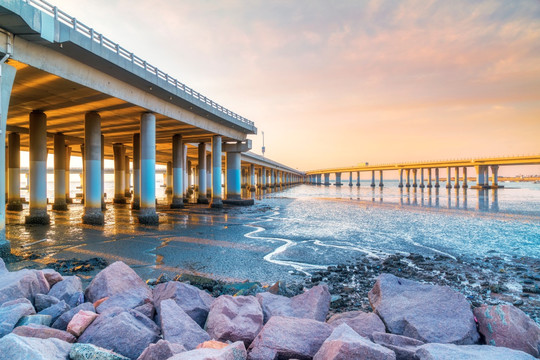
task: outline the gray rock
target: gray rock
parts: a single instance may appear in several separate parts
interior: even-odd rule
[[[69,323],[74,316],[76,314],[81,310],[90,311],[95,312],[95,310],[92,303],[87,302],[80,305],[62,314],[52,325],[53,328],[62,330],[66,330]]]
[[[222,295],[212,303],[206,324],[206,328],[211,338],[221,341],[243,341],[246,346],[249,346],[255,337],[263,327],[263,313],[259,303],[255,297],[251,296],[238,296]]]
[[[47,294],[50,290],[51,287],[50,287],[49,283],[46,278],[45,275],[42,270],[33,270],[35,273],[37,281],[38,279],[39,289],[40,287],[39,293]]]
[[[8,271],[6,267],[5,263],[1,257],[0,258],[0,274],[7,273]]]
[[[6,302],[0,306],[0,338],[10,333],[18,322],[23,316],[35,314],[35,311],[30,301],[26,298],[22,298],[12,301]]]
[[[317,352],[325,340],[330,336],[332,329],[330,325],[322,322],[310,319],[289,317],[273,316],[270,319],[256,337],[249,347],[248,359],[253,360],[261,360],[283,358],[293,358],[304,359],[313,357]]]
[[[479,336],[471,309],[469,304],[463,295],[446,286],[430,285],[396,277],[390,274],[380,274],[373,288],[368,295],[370,303],[375,312],[380,316],[389,332],[417,339],[424,342],[429,342],[463,344],[473,344],[478,342]]]
[[[51,317],[51,324],[55,322],[60,316],[71,309],[69,305],[63,300],[61,300],[61,301],[39,312],[38,313],[38,314],[43,315],[50,315]]]
[[[327,322],[330,325],[335,328],[344,323],[350,327],[361,336],[366,337],[372,340],[372,334],[376,332],[385,332],[385,325],[376,313],[367,313],[360,311],[351,311],[333,315]]]
[[[75,343],[76,339],[73,335],[65,331],[60,330],[51,328],[43,325],[33,324],[28,324],[30,325],[20,326],[14,329],[13,333],[20,336],[40,338],[43,339],[52,338],[56,338],[63,341],[70,343]]]
[[[53,296],[52,296],[45,294],[36,294],[35,299],[35,308],[38,312],[60,302],[60,300]]]
[[[80,278],[76,276],[69,276],[64,278],[64,280],[57,283],[52,287],[48,294],[48,295],[53,296],[60,300],[64,300],[70,307],[75,307],[79,305],[79,301],[82,291],[82,283]]]
[[[396,357],[393,351],[372,342],[366,338],[361,336],[345,323],[343,323],[335,328],[330,336],[324,342],[312,360],[330,360],[353,359],[378,360],[395,360]]]
[[[115,353],[111,351],[89,344],[75,343],[72,347],[68,357],[72,360],[130,360],[130,359],[121,355]]]
[[[393,351],[396,355],[396,360],[416,360],[415,353],[418,347],[423,345],[424,343],[418,340],[404,336],[386,333],[379,332],[377,333],[373,333],[372,336],[374,342],[387,348]]]
[[[24,316],[19,320],[15,326],[15,327],[33,324],[48,326],[50,326],[51,322],[51,316],[49,315],[35,314],[37,315],[30,315]]]
[[[79,343],[90,343],[99,347],[111,350],[121,355],[134,359],[138,357],[149,344],[156,342],[159,338],[159,329],[155,323],[142,314],[134,310],[112,309],[97,317],[78,339]]]
[[[180,344],[188,350],[191,350],[204,341],[210,340],[210,336],[192,319],[184,311],[173,299],[167,299],[160,302],[159,309],[161,329],[164,339],[172,343]]]
[[[59,273],[56,271],[52,269],[41,269],[42,273],[44,274],[45,278],[49,284],[50,287],[54,286],[57,283],[64,280],[63,276]]]
[[[443,344],[431,343],[420,346],[416,352],[416,356],[418,360],[493,360],[497,359],[512,360],[532,360],[536,358],[524,352],[507,348],[481,345],[468,345],[460,346],[452,344]]]
[[[521,310],[512,305],[503,305],[491,306],[485,305],[474,309],[474,314],[478,320],[479,328],[479,332],[484,336],[485,340],[488,345],[499,346],[523,351],[536,357],[540,357],[540,327]]]
[[[172,281],[158,285],[153,289],[154,303],[155,307],[158,308],[161,301],[168,299],[173,299],[200,327],[204,327],[210,307],[214,299],[210,294],[191,285],[175,281]]]
[[[13,299],[26,298],[32,303],[34,303],[34,298],[37,293],[42,293],[40,281],[39,281],[35,271],[24,269],[16,272],[9,272],[2,274],[2,281],[0,281],[0,305]]]
[[[165,340],[160,340],[154,344],[150,344],[142,353],[137,360],[157,360],[168,359],[174,355],[187,351],[182,345],[169,342]]]
[[[65,360],[69,359],[69,354],[72,344],[66,342],[55,338],[43,339],[31,337],[24,337],[11,333],[0,339],[0,360]]]
[[[155,315],[155,309],[152,303],[146,303],[135,308],[133,309],[141,313],[151,319],[153,319]]]
[[[247,355],[245,347],[243,342],[239,341],[229,345],[227,347],[220,349],[211,349],[207,348],[194,350],[178,354],[167,360],[246,360]]]

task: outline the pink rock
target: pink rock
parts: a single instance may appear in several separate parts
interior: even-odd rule
[[[507,348],[501,347],[478,345],[465,345],[461,346],[450,344],[429,343],[419,347],[415,354],[417,360],[502,360],[534,360],[534,357],[524,352]]]
[[[162,300],[159,306],[160,321],[163,338],[168,341],[182,345],[188,350],[195,349],[197,345],[205,341],[210,340],[210,336],[192,319],[182,309],[173,299]]]
[[[165,340],[159,340],[157,343],[149,345],[138,358],[137,360],[159,360],[168,359],[174,355],[180,353],[187,351],[183,346],[179,344],[171,343]]]
[[[44,293],[43,289],[43,285],[36,274],[36,271],[24,269],[14,272],[7,272],[2,274],[2,281],[0,281],[0,305],[15,299],[24,298],[28,299],[32,304],[34,301],[35,294]]]
[[[138,311],[146,316],[151,319],[153,319],[155,314],[155,309],[152,303],[150,302],[148,302],[133,309],[137,311]]]
[[[484,336],[487,344],[490,345],[509,348],[523,351],[536,357],[540,357],[540,327],[521,310],[512,305],[503,305],[491,306],[485,305],[474,309],[474,314],[478,321],[480,333]]]
[[[350,312],[341,313],[333,315],[333,316],[326,322],[334,328],[335,328],[344,323],[350,327],[361,336],[369,338],[372,340],[372,334],[375,332],[385,332],[385,325],[376,313],[367,313],[360,311],[352,311]]]
[[[211,338],[221,341],[242,341],[248,346],[263,327],[263,315],[262,310],[256,298],[252,296],[239,296],[235,297],[228,295],[222,295],[213,302],[207,319],[206,326],[207,331]]]
[[[13,333],[20,336],[40,338],[43,339],[54,338],[65,341],[69,343],[73,343],[77,340],[73,335],[65,331],[60,330],[51,328],[47,326],[36,324],[28,324],[30,325],[20,326],[14,329]]]
[[[243,342],[239,341],[229,345],[221,349],[212,349],[208,348],[198,349],[178,354],[167,360],[245,360],[247,356],[246,350]]]
[[[417,360],[415,353],[418,347],[423,345],[424,343],[418,340],[404,336],[386,333],[379,332],[377,333],[373,333],[372,336],[374,342],[387,348],[393,351],[396,355],[396,360]]]
[[[79,337],[93,321],[97,318],[98,314],[90,311],[81,310],[72,318],[67,327],[67,331],[77,337]]]
[[[323,322],[310,319],[288,317],[272,316],[250,345],[248,359],[252,360],[283,359],[291,358],[308,359],[314,356],[328,336],[330,336],[332,330],[331,326]]]
[[[40,289],[40,293],[45,294],[46,294],[50,291],[51,287],[48,281],[45,276],[44,272],[41,270],[34,270],[37,279],[39,284]]]
[[[41,270],[50,286],[51,287],[57,283],[64,280],[63,276],[54,270],[52,269],[44,269],[42,270]]]
[[[212,349],[221,349],[226,347],[230,344],[219,341],[213,340],[209,340],[197,345],[196,349],[201,349],[205,348]]]

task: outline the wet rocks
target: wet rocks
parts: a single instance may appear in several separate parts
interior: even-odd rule
[[[533,360],[534,357],[526,353],[519,351],[501,347],[474,345],[468,345],[460,346],[452,344],[445,344],[431,343],[420,346],[415,354],[418,360],[437,360],[441,359],[464,360],[491,360],[495,359],[514,360]]]
[[[42,339],[33,337],[27,337],[21,336],[11,333],[0,339],[0,360],[21,360],[36,359],[59,360],[67,360],[72,344],[66,342],[55,338]]]
[[[164,339],[168,341],[182,345],[188,350],[192,350],[199,344],[205,341],[210,340],[210,336],[188,315],[184,311],[173,299],[167,299],[160,302],[159,310],[161,329]]]
[[[345,323],[361,336],[372,339],[372,334],[376,332],[385,332],[385,326],[379,317],[379,316],[373,313],[367,313],[360,311],[353,311],[349,312],[346,312],[333,315],[327,322],[330,325],[335,328]]]
[[[519,309],[511,305],[503,305],[491,306],[485,305],[474,309],[474,314],[478,321],[479,331],[483,336],[487,345],[500,346],[523,351],[536,357],[540,357],[540,327]]]
[[[25,316],[35,314],[35,311],[30,301],[24,297],[20,299],[14,300],[6,302],[0,306],[0,338],[7,334],[11,332],[20,319]]]
[[[157,360],[168,359],[174,355],[180,353],[187,351],[182,345],[169,342],[165,340],[160,340],[154,344],[150,344],[142,353],[137,360]]]
[[[214,349],[206,348],[198,349],[178,354],[167,360],[245,360],[247,356],[246,350],[243,342],[239,341],[229,345],[221,349]]]
[[[390,274],[383,274],[378,277],[375,285],[368,295],[371,304],[375,312],[384,322],[389,332],[410,337],[426,342],[450,343],[459,344],[473,344],[478,342],[479,337],[473,315],[469,305],[464,296],[448,287],[424,284],[394,276]]]
[[[84,301],[79,300],[83,299],[82,292],[82,283],[80,278],[76,276],[69,276],[63,278],[65,279],[57,283],[51,288],[48,294],[50,296],[56,297],[57,299],[65,301],[70,307],[75,307]]]
[[[52,327],[58,329],[63,330],[67,330],[67,327],[69,323],[75,314],[82,310],[88,311],[95,312],[93,305],[90,303],[86,302],[62,314],[52,325]]]
[[[123,356],[115,353],[109,350],[105,349],[89,344],[75,343],[72,347],[69,353],[69,359],[74,360],[129,360],[129,358]]]
[[[69,323],[67,327],[67,332],[77,337],[79,337],[86,329],[96,318],[98,315],[92,311],[80,310],[72,319]]]
[[[47,326],[35,324],[28,324],[30,325],[20,326],[14,329],[13,333],[20,336],[40,338],[42,339],[55,338],[69,343],[73,343],[77,340],[73,335],[65,331],[60,330],[51,328]]]

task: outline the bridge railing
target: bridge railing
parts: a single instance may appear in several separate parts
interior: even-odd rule
[[[73,17],[49,3],[43,0],[22,0],[37,9],[54,17],[54,19],[70,27],[79,33],[91,39],[105,48],[116,53],[121,57],[139,67],[165,81],[177,89],[215,109],[220,112],[248,125],[254,126],[254,122],[249,120],[230,110],[222,106],[177,80],[161,70],[147,62],[108,38],[97,32],[92,28],[78,21]]]

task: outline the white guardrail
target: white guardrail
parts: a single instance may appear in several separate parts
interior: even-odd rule
[[[215,109],[233,118],[249,125],[254,125],[254,122],[247,119],[214,102],[210,99],[187,86],[156,67],[148,63],[144,60],[97,32],[92,28],[82,23],[56,7],[43,0],[22,0],[37,9],[53,16],[55,20],[73,28],[74,30],[98,43],[103,47],[114,52],[125,59],[163,80],[169,84],[189,95],[194,98],[203,102]]]

